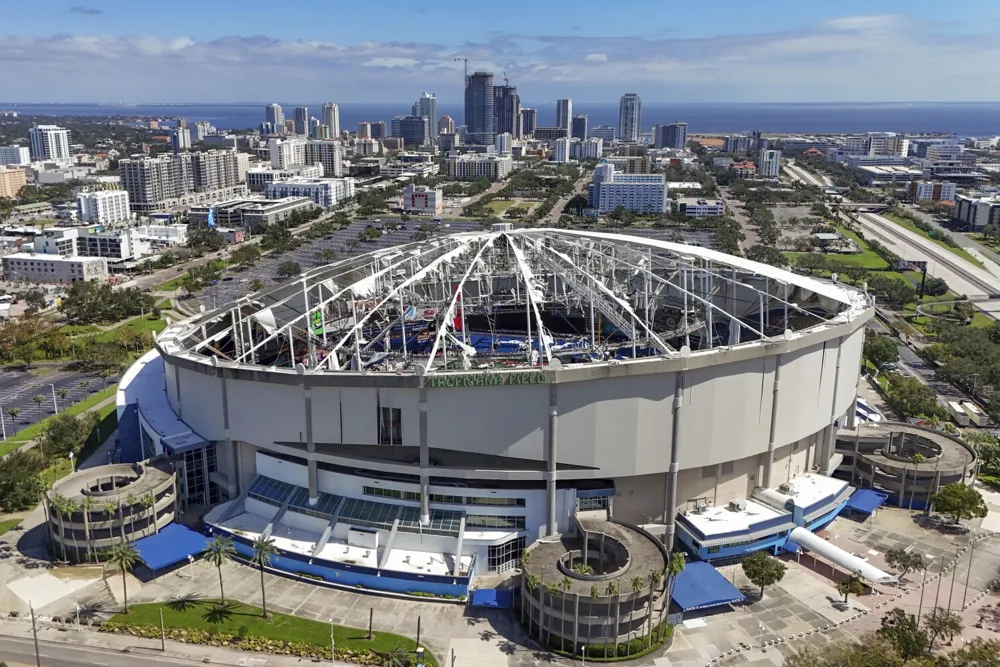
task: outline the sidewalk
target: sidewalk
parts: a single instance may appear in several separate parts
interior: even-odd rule
[[[166,651],[161,650],[161,642],[156,639],[146,639],[125,635],[101,633],[84,628],[78,629],[72,624],[54,624],[37,622],[39,642],[49,642],[82,646],[113,651],[223,665],[238,665],[244,667],[248,665],[301,665],[306,662],[315,662],[311,659],[266,653],[244,652],[224,647],[187,644],[169,640],[165,643]],[[0,636],[14,637],[31,640],[32,632],[30,620],[14,620],[4,619],[0,624]],[[325,661],[317,661],[323,664],[347,666],[353,663]]]

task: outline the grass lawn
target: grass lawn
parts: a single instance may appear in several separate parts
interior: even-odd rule
[[[6,520],[0,520],[0,536],[1,536],[13,529],[21,523],[22,519],[8,519]]]
[[[498,199],[487,202],[487,206],[494,214],[499,215],[516,203],[511,200]]]
[[[177,289],[180,287],[181,277],[175,277],[163,283],[159,284],[155,287],[155,291],[172,291]]]
[[[83,325],[67,324],[58,328],[60,332],[68,336],[73,336],[97,333],[101,330],[94,325],[88,324]]]
[[[123,329],[128,329],[138,332],[146,332],[159,333],[166,327],[166,323],[164,319],[147,316],[137,318],[129,321],[121,326],[102,332],[94,337],[94,342],[112,342],[116,340],[117,332]]]
[[[229,601],[221,608],[217,600],[195,600],[166,603],[129,605],[129,614],[116,614],[110,621],[117,623],[147,626],[159,628],[159,609],[163,610],[164,628],[195,629],[238,635],[241,627],[245,628],[247,636],[305,643],[327,648],[330,643],[330,624],[273,612],[270,618],[263,618],[259,607]],[[399,645],[412,651],[416,640],[389,633],[374,632],[372,641],[366,640],[367,630],[334,626],[334,635],[337,648],[358,651],[369,649],[386,652]],[[426,665],[437,665],[432,656],[426,655]],[[415,629],[416,620],[411,619]]]
[[[984,328],[990,326],[996,322],[993,318],[982,312],[977,310],[974,314],[970,326],[977,328]]]
[[[14,434],[10,434],[6,443],[0,444],[0,456],[37,437],[42,433],[50,416],[35,424],[30,425]],[[79,414],[108,398],[114,398],[117,387],[115,383],[104,390],[92,394],[85,399],[67,407],[62,412],[70,414]]]
[[[957,256],[980,268],[985,268],[982,263],[962,248],[953,247],[923,231],[914,225],[912,221],[902,218],[891,213],[884,213],[882,216],[903,227],[912,232],[920,235],[931,240],[938,245],[948,250]]]
[[[843,227],[837,227],[838,231],[845,237],[853,241],[863,252],[852,255],[838,255],[827,258],[833,259],[847,266],[853,266],[875,270],[882,270],[888,268],[888,264],[878,255],[869,249],[867,243],[850,230]]]

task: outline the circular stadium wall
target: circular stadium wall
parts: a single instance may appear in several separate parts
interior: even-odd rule
[[[662,523],[670,543],[676,514],[704,502],[720,505],[748,496],[756,486],[777,486],[808,470],[825,470],[833,454],[837,421],[854,408],[865,323],[874,312],[868,295],[837,283],[813,279],[699,247],[597,232],[535,229],[452,235],[350,258],[169,327],[158,337],[156,357],[165,384],[134,399],[162,404],[193,433],[216,448],[214,480],[233,499],[263,476],[305,489],[311,504],[326,494],[399,506],[403,524],[414,512],[425,527],[444,515],[459,522],[456,550],[475,555],[479,572],[515,566],[521,547],[543,536],[570,530],[574,510],[612,507],[617,518],[641,524]],[[345,515],[341,505],[338,521],[372,522]],[[394,532],[388,519],[374,529]]]

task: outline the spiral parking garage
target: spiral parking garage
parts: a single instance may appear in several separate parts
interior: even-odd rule
[[[871,300],[861,292],[698,247],[594,231],[502,230],[439,237],[342,260],[271,289],[168,327],[157,339],[157,348],[128,372],[119,393],[119,405],[136,404],[144,449],[180,461],[186,502],[211,506],[208,524],[246,540],[264,532],[276,539],[289,568],[329,568],[310,574],[341,582],[347,569],[376,578],[375,585],[400,574],[460,587],[470,576],[514,567],[524,546],[546,536],[573,531],[575,512],[611,509],[616,519],[660,527],[668,542],[685,531],[701,508],[749,500],[757,487],[774,489],[830,467],[838,421],[853,408],[865,322],[871,315]]]

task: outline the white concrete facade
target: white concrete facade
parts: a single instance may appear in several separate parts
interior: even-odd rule
[[[441,215],[443,211],[443,193],[441,188],[433,188],[426,186],[408,184],[403,191],[403,207],[406,212],[419,215]]]
[[[31,160],[30,149],[25,146],[18,146],[0,146],[0,165],[24,166],[30,164]]]
[[[355,192],[354,178],[320,178],[318,179],[294,179],[275,181],[268,184],[265,188],[265,194],[270,199],[280,199],[288,197],[308,197],[319,206],[330,208],[342,201],[353,197]]]
[[[127,222],[131,219],[128,192],[123,190],[106,190],[94,192],[77,194],[78,215],[81,222],[111,225]]]
[[[590,188],[590,207],[603,213],[608,213],[620,206],[632,211],[645,213],[666,212],[668,204],[667,188],[664,174],[628,174],[618,173],[611,162],[602,162],[595,170],[593,183]]]
[[[68,130],[54,125],[39,125],[29,129],[30,153],[33,161],[52,161],[63,164],[68,163],[71,159]]]
[[[70,284],[77,281],[106,280],[108,276],[107,260],[103,258],[89,257],[75,257],[65,258],[57,255],[26,253],[15,253],[2,257],[4,278],[8,281],[17,281],[36,282],[44,284]]]

